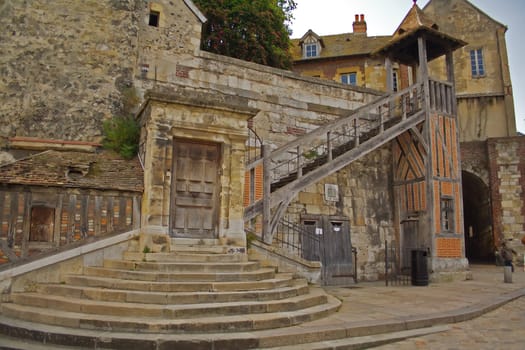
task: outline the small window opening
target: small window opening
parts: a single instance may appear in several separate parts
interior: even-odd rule
[[[150,11],[149,20],[149,24],[150,26],[159,27],[160,13],[161,12],[155,11]]]
[[[392,88],[394,92],[397,92],[398,90],[398,71],[396,70],[395,69],[392,73]]]
[[[453,224],[454,210],[453,205],[454,203],[452,198],[441,198],[441,220],[443,232],[453,232]]]
[[[86,176],[89,172],[90,168],[90,164],[88,165],[83,165],[77,164],[79,165],[69,165],[66,170],[66,178],[70,179],[78,179]]]

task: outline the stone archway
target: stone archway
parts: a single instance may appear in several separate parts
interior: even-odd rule
[[[466,256],[470,263],[475,262],[494,263],[494,241],[491,217],[490,198],[489,187],[476,175],[463,170],[462,175],[463,199],[465,243]]]

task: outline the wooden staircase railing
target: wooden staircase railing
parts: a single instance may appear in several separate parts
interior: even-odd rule
[[[417,83],[404,90],[383,97],[354,111],[348,116],[326,124],[270,152],[263,146],[263,157],[248,165],[246,169],[252,169],[263,164],[264,178],[264,193],[262,199],[254,201],[245,208],[244,221],[252,219],[258,215],[263,214],[263,224],[264,240],[271,243],[271,235],[292,199],[304,188],[335,172],[376,149],[425,120],[426,115],[425,111],[426,107],[425,90],[429,91],[427,95],[429,108],[452,114],[453,105],[452,101],[453,89],[449,83],[430,80],[427,85],[423,83]]]

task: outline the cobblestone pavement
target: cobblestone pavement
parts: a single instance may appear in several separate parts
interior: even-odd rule
[[[525,297],[516,300],[478,318],[465,322],[450,325],[452,330],[441,333],[415,338],[408,339],[403,341],[373,348],[377,350],[459,350],[470,349],[495,350],[499,349],[510,350],[521,350],[525,349]]]

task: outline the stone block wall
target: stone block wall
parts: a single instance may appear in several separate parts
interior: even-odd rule
[[[14,1],[2,1],[0,5],[0,39],[2,50],[0,61],[0,88],[3,92],[0,96],[0,137],[25,136],[71,140],[100,141],[102,120],[123,112],[125,99],[134,99],[133,80],[135,50],[138,30],[134,12],[139,8],[141,1],[99,1],[35,0],[30,2]]]
[[[523,195],[525,187],[525,137],[515,137],[513,138],[507,138],[489,139],[487,142],[489,158],[489,167],[491,187],[492,211],[494,234],[497,245],[503,240],[508,240],[510,246],[520,253],[521,257],[520,261],[523,261],[524,246],[520,242],[525,235],[525,200]]]
[[[487,141],[467,142],[461,144],[461,161],[463,171],[477,176],[490,191],[489,196],[490,208],[493,249],[498,248],[503,240],[507,240],[509,245],[518,253],[516,259],[521,265],[525,251],[525,247],[520,241],[525,235],[525,200],[523,195],[525,187],[525,137],[489,138]],[[473,177],[464,174],[464,186],[470,186],[466,181],[473,181]]]

